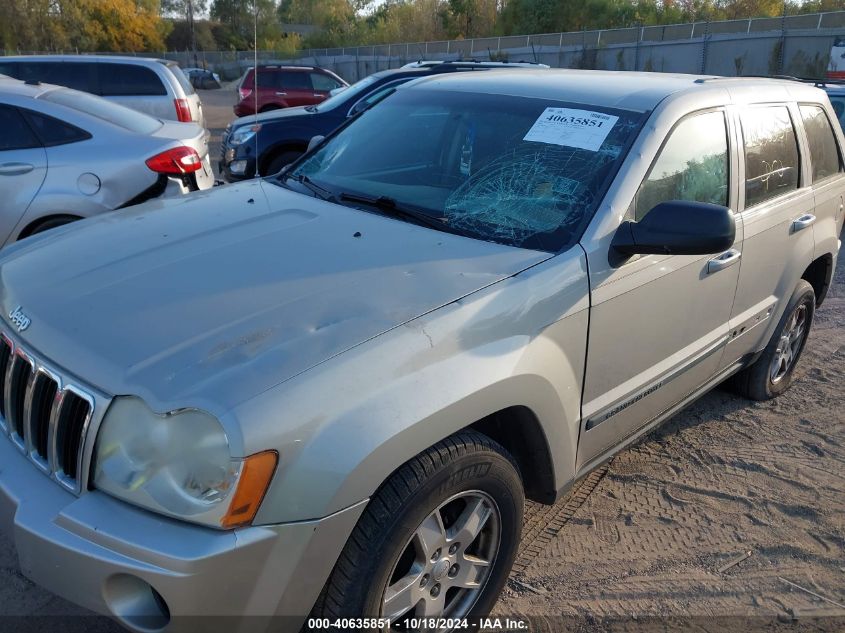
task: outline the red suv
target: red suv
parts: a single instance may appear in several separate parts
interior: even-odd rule
[[[258,86],[256,91],[255,84],[256,70],[250,67],[238,88],[240,100],[233,110],[238,117],[260,112],[289,107],[317,104],[327,98],[332,90],[341,87],[345,87],[349,84],[329,70],[314,67],[266,65],[257,68]]]

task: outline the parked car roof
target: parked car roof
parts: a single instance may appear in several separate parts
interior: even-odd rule
[[[172,62],[163,58],[111,55],[77,54],[51,54],[49,55],[30,55],[4,56],[2,61],[60,61],[79,62],[79,61],[112,63],[119,62],[132,64],[143,63],[154,63],[167,64]]]
[[[786,90],[794,98],[801,94],[813,94],[815,88],[798,82],[780,79],[738,77],[734,78],[680,74],[614,71],[551,69],[538,74],[515,69],[488,73],[447,73],[418,79],[401,87],[407,89],[423,86],[428,89],[516,95],[530,98],[555,99],[571,102],[583,102],[606,107],[615,107],[638,111],[651,110],[667,97],[682,92],[699,92],[729,89],[733,92],[741,91],[759,94],[761,90],[776,90],[780,99]]]

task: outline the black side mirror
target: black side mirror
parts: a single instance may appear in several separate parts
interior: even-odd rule
[[[612,241],[612,247],[620,254],[629,256],[639,254],[699,255],[718,253],[729,249],[735,241],[735,220],[729,208],[719,205],[689,201],[671,201],[658,204],[638,222],[625,221],[621,224]]]

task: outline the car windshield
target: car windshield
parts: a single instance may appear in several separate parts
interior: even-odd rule
[[[352,207],[363,201],[377,212],[412,209],[442,223],[444,229],[479,239],[515,246],[555,252],[573,243],[597,206],[644,119],[644,113],[588,105],[506,95],[478,94],[419,88],[399,91],[368,111],[281,177],[280,184],[298,180],[312,190]]]
[[[359,81],[347,88],[323,101],[315,107],[315,111],[323,112],[334,108],[341,104],[345,103],[350,99],[354,99],[360,94],[366,92],[368,88],[381,77],[378,75],[371,75]]]
[[[142,113],[90,94],[68,89],[58,89],[46,92],[40,98],[46,101],[62,105],[101,119],[135,133],[142,134],[150,134],[162,126],[161,121]]]

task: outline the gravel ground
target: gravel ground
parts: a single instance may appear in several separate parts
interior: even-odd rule
[[[845,377],[845,257],[837,268],[834,286],[816,321],[799,368],[799,379],[789,392],[771,403],[750,403],[720,388],[698,401],[586,480],[582,487],[553,507],[530,505],[526,519],[523,542],[515,570],[494,614],[531,618],[532,629],[595,631],[736,630],[845,630],[845,465],[845,403],[841,386]],[[0,630],[30,630],[111,632],[123,630],[108,619],[90,619],[87,612],[37,587],[21,575],[12,543],[0,536]],[[212,132],[212,161],[216,167],[221,132],[233,117],[234,90],[201,91],[207,123]]]

